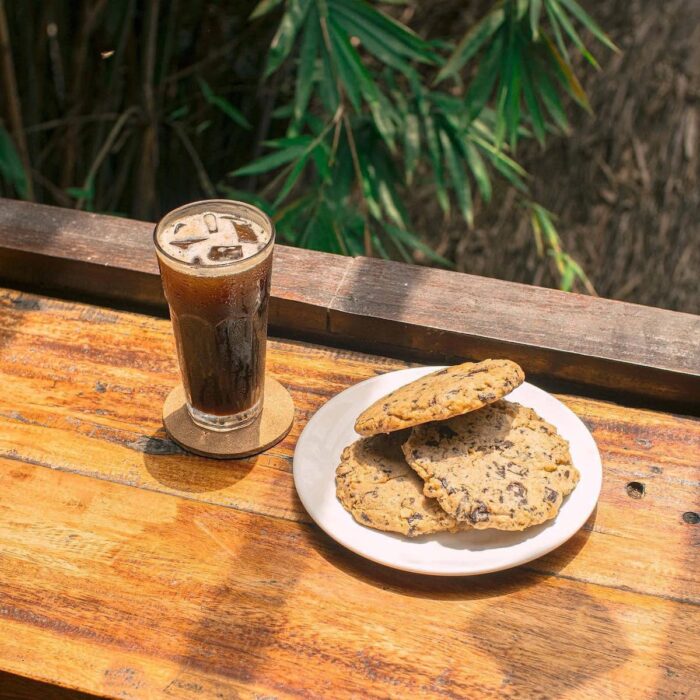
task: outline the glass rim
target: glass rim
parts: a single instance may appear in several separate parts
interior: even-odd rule
[[[153,233],[153,241],[157,254],[165,258],[179,267],[188,269],[207,270],[212,272],[225,270],[246,264],[267,252],[275,244],[276,232],[275,225],[267,214],[258,207],[252,204],[238,200],[224,199],[205,199],[187,203],[173,209],[164,214],[155,225]],[[242,208],[253,212],[264,221],[265,225],[269,227],[270,237],[263,247],[250,257],[232,261],[227,261],[217,264],[189,263],[177,258],[166,251],[161,245],[158,239],[158,235],[165,223],[184,214],[191,208],[213,206],[211,207],[221,206]]]

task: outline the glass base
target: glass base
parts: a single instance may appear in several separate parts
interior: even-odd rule
[[[196,425],[209,430],[222,432],[240,429],[248,426],[254,422],[260,415],[263,401],[262,396],[254,406],[237,414],[221,416],[202,412],[187,403],[187,410],[192,420]]]

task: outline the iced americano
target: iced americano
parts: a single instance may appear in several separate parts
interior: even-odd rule
[[[165,295],[169,305],[188,408],[194,423],[215,430],[229,430],[248,425],[259,416],[263,398],[267,319],[274,234],[273,224],[263,212],[248,204],[226,200],[210,200],[184,206],[169,213],[157,225],[154,236]]]

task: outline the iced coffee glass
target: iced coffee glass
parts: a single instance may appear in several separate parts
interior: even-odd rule
[[[201,427],[218,431],[232,430],[250,425],[260,414],[263,398],[269,292],[275,231],[272,222],[262,211],[246,203],[227,200],[207,200],[186,205],[167,213],[155,228],[154,239],[165,295],[169,305],[188,410],[193,421]]]

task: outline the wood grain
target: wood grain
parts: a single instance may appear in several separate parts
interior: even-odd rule
[[[565,387],[593,395],[625,393],[644,403],[665,401],[676,410],[697,414],[700,410],[700,317],[696,316],[462,274],[365,258],[351,258],[276,246],[270,319],[272,328],[282,335],[433,362],[508,356],[520,362],[530,374],[567,383]],[[0,280],[35,288],[163,311],[165,307],[152,246],[152,224],[27,203],[0,199]]]
[[[682,513],[700,506],[700,421],[573,396],[559,396],[588,424],[601,450],[605,471],[602,499],[587,526],[562,548],[524,567],[488,577],[441,579],[403,574],[367,562],[336,545],[313,525],[296,498],[291,477],[291,458],[296,440],[308,417],[330,396],[364,378],[407,365],[403,362],[298,342],[271,342],[269,370],[292,391],[298,415],[291,434],[271,451],[252,460],[214,462],[182,453],[163,433],[160,423],[161,402],[177,378],[171,329],[165,320],[9,291],[0,292],[0,624],[0,670],[112,697],[320,697],[693,698],[700,670],[695,631],[700,620],[699,528],[682,520]],[[631,499],[625,487],[631,480],[645,484],[644,498]]]
[[[7,672],[26,673],[28,667],[45,679],[70,677],[79,690],[131,697],[250,697],[255,694],[270,697],[524,697],[670,697],[673,690],[690,691],[699,671],[694,628],[700,621],[698,606],[542,575],[523,570],[473,579],[442,580],[392,573],[342,551],[315,528],[79,476],[1,460],[0,485],[4,494],[0,536],[5,566],[0,584],[3,633],[0,637],[0,657]]]

